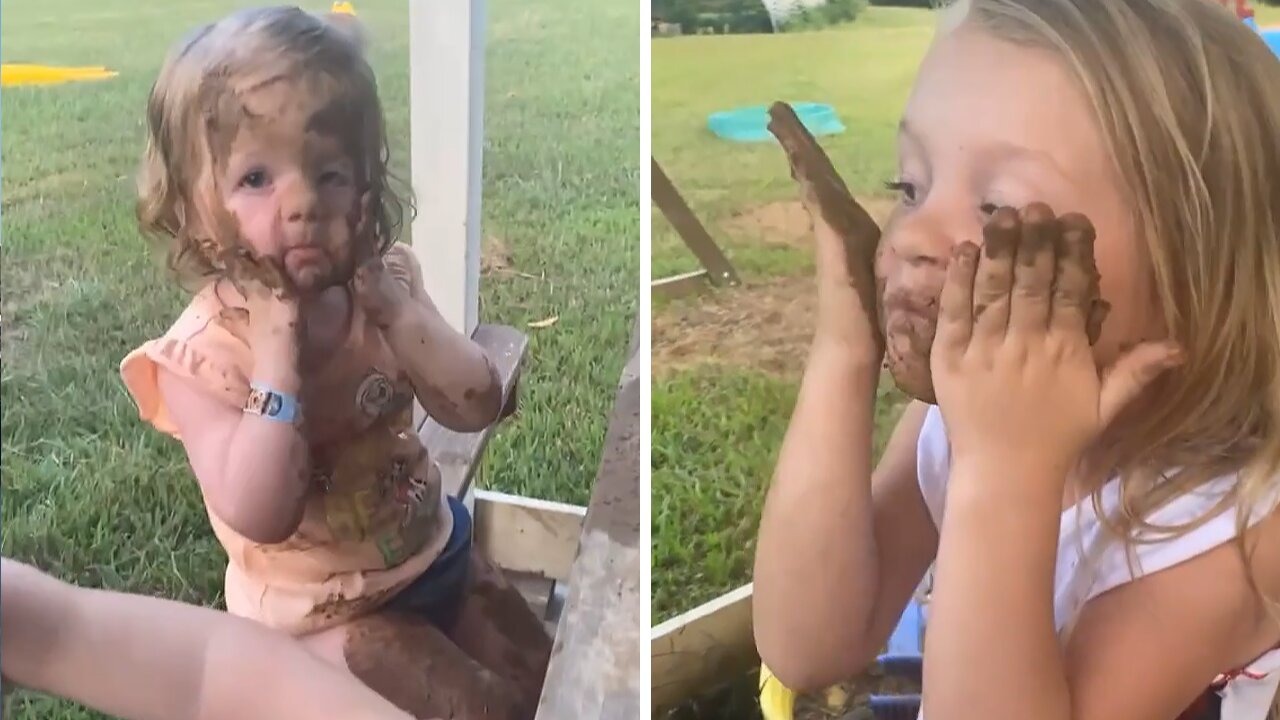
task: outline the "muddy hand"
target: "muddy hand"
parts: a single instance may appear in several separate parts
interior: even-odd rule
[[[223,251],[219,256],[219,260],[225,271],[227,277],[246,298],[269,294],[281,299],[291,297],[296,294],[280,262],[274,258],[257,256],[243,246],[236,246]]]
[[[769,130],[776,136],[786,153],[792,176],[800,186],[802,200],[813,221],[819,288],[819,331],[870,349],[877,363],[883,354],[884,339],[878,318],[874,263],[881,232],[873,219],[854,199],[825,153],[787,103],[777,102],[770,109]]]
[[[965,242],[957,246],[948,270],[932,352],[932,372],[936,391],[957,459],[981,458],[1003,467],[1050,466],[1054,471],[1043,476],[1053,477],[1070,468],[1122,406],[1177,359],[1176,349],[1165,343],[1146,343],[1120,359],[1111,373],[1100,374],[1091,349],[1106,313],[1106,304],[1099,296],[1099,278],[1093,252],[1094,231],[1088,220],[1076,214],[1056,218],[1050,208],[1037,202],[1018,212],[1005,207],[996,212],[984,230],[984,247]]]
[[[411,300],[405,284],[392,273],[381,257],[376,255],[372,258],[367,260],[355,270],[352,283],[354,298],[374,325],[383,328],[389,327],[399,318]]]
[[[273,258],[255,256],[246,248],[237,247],[224,251],[219,257],[227,278],[245,298],[244,319],[251,335],[251,347],[284,342],[291,347],[296,343],[300,332],[297,297],[279,261]]]

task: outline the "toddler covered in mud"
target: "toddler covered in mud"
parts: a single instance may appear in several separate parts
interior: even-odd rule
[[[765,506],[755,565],[755,631],[761,655],[780,681],[796,689],[816,689],[857,674],[873,660],[928,568],[934,566],[924,651],[923,716],[928,718],[1173,720],[1180,717],[1262,720],[1274,703],[1280,677],[1280,229],[1280,64],[1261,39],[1223,8],[1206,0],[972,0],[950,8],[915,82],[898,134],[900,204],[882,231],[842,237],[802,165],[795,170],[815,219],[819,298],[818,323],[801,389]],[[873,406],[882,360],[902,389],[914,397],[872,472]]]
[[[201,489],[215,533],[229,555],[225,584],[228,610],[302,637],[315,652],[350,672],[415,717],[531,718],[551,645],[539,620],[510,585],[471,548],[471,519],[461,502],[442,493],[440,473],[414,431],[413,399],[441,424],[459,431],[477,431],[497,420],[502,389],[482,349],[447,325],[429,298],[413,254],[395,241],[405,207],[388,182],[387,145],[375,79],[349,17],[331,22],[294,8],[242,10],[193,33],[167,56],[146,108],[149,140],[141,171],[139,217],[143,229],[168,243],[173,269],[199,283],[192,301],[168,331],[132,352],[122,363],[122,375],[143,419],[182,442]]]

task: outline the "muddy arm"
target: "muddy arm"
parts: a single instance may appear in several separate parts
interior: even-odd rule
[[[444,492],[457,497],[465,497],[470,489],[472,479],[480,464],[480,459],[498,424],[494,423],[477,432],[457,432],[446,427],[434,419],[428,418],[420,428],[419,435],[424,445],[439,464],[442,474]],[[516,410],[519,378],[528,343],[528,337],[513,327],[481,324],[474,333],[471,339],[483,349],[492,364],[500,385],[503,408],[500,419],[513,414]]]

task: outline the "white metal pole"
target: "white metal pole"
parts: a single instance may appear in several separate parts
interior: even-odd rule
[[[410,51],[411,181],[418,200],[418,213],[412,225],[413,250],[423,269],[426,288],[447,321],[468,336],[478,324],[480,259],[484,84],[485,0],[410,0]]]

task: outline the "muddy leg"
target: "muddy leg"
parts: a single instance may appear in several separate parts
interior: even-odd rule
[[[464,652],[438,629],[420,618],[400,613],[385,612],[354,621],[345,626],[303,639],[310,648],[325,659],[349,670],[355,677],[418,720],[530,720],[534,710],[521,701],[511,682],[483,666]]]
[[[541,622],[514,586],[507,582],[500,572],[478,552],[472,552],[470,561],[471,584],[452,635],[455,642],[472,657],[497,674],[512,681],[526,703],[535,708],[540,697],[552,644]]]

